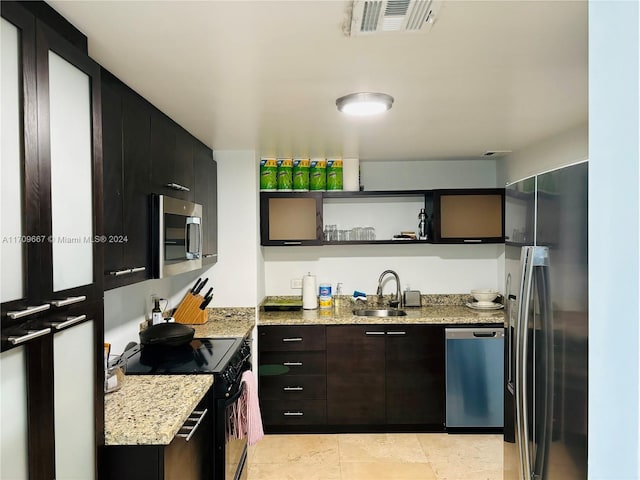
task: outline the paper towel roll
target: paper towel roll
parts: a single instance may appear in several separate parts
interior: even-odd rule
[[[313,275],[304,275],[302,281],[303,309],[311,310],[312,309],[316,309],[318,306],[318,302],[316,286],[316,277]]]
[[[343,191],[359,191],[359,158],[343,158]]]

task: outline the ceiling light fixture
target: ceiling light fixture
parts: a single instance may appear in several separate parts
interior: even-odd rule
[[[382,113],[390,109],[394,101],[393,97],[383,93],[359,92],[346,95],[337,99],[336,104],[339,111],[349,115],[360,116],[367,116]]]

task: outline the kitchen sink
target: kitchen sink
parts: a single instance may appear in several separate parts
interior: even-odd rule
[[[356,310],[353,310],[354,315],[358,316],[379,317],[390,317],[405,316],[407,315],[404,310],[394,309],[360,309]]]

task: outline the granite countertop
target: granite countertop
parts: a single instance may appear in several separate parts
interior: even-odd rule
[[[119,390],[105,395],[105,445],[168,445],[212,385],[214,376],[206,375],[125,375],[123,384]]]
[[[221,308],[217,307],[208,309],[209,316],[207,323],[198,325],[189,325],[195,329],[195,338],[211,338],[234,337],[247,337],[251,332],[256,323],[255,316],[256,309],[254,307],[246,308]]]
[[[361,302],[354,303],[349,296],[338,297],[338,304],[332,309],[324,309],[292,311],[259,311],[258,325],[305,325],[322,324],[326,325],[353,324],[491,324],[504,323],[504,309],[485,311],[474,310],[465,305],[473,300],[467,295],[422,295],[422,307],[403,307],[408,315],[395,317],[371,317],[355,316],[352,310],[370,307],[375,308],[375,302],[372,296],[368,298],[367,303]],[[291,297],[271,297],[269,301],[276,299],[286,299]]]

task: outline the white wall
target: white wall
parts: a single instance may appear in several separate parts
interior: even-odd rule
[[[262,262],[260,258],[258,177],[259,164],[254,151],[215,151],[214,156],[218,165],[218,222],[219,258],[215,268],[216,288],[211,306],[220,307],[255,307],[263,297],[263,280],[259,273],[259,269]]]
[[[640,169],[639,115],[640,103],[640,10],[638,2],[612,2],[590,1],[589,6],[589,150],[590,164],[589,187],[589,288],[590,292],[589,357],[589,479],[640,479],[640,367],[640,241]],[[616,299],[614,306],[609,299]]]
[[[104,295],[104,316],[105,328],[104,341],[112,343],[112,354],[120,354],[128,342],[139,342],[139,326],[145,319],[150,318],[152,306],[152,294],[168,300],[168,309],[176,308],[186,293],[194,284],[198,277],[212,277],[215,266],[203,271],[190,272],[168,278],[149,280],[132,285],[106,291]],[[165,302],[161,302],[161,307],[165,308]]]
[[[439,160],[417,161],[360,161],[361,182],[365,190],[412,190],[447,188],[490,188],[498,186],[495,159],[484,159],[480,160]]]
[[[566,131],[545,139],[498,160],[498,184],[503,185],[529,177],[539,173],[588,159],[588,124],[584,122]]]
[[[409,286],[424,293],[465,293],[474,288],[496,288],[503,292],[504,267],[503,263],[504,247],[500,245],[422,245],[374,245],[306,247],[263,247],[266,295],[300,295],[301,289],[291,289],[291,279],[298,278],[309,272],[316,275],[318,283],[325,282],[332,283],[335,289],[337,282],[343,283],[345,295],[357,290],[373,295],[376,291],[378,277],[385,269],[393,269],[398,273],[403,289]],[[360,162],[361,182],[367,190],[401,190],[446,188],[496,187],[496,160],[492,160]],[[411,227],[415,230],[418,222],[416,209]],[[393,291],[396,287],[390,283],[385,289],[385,293]]]

